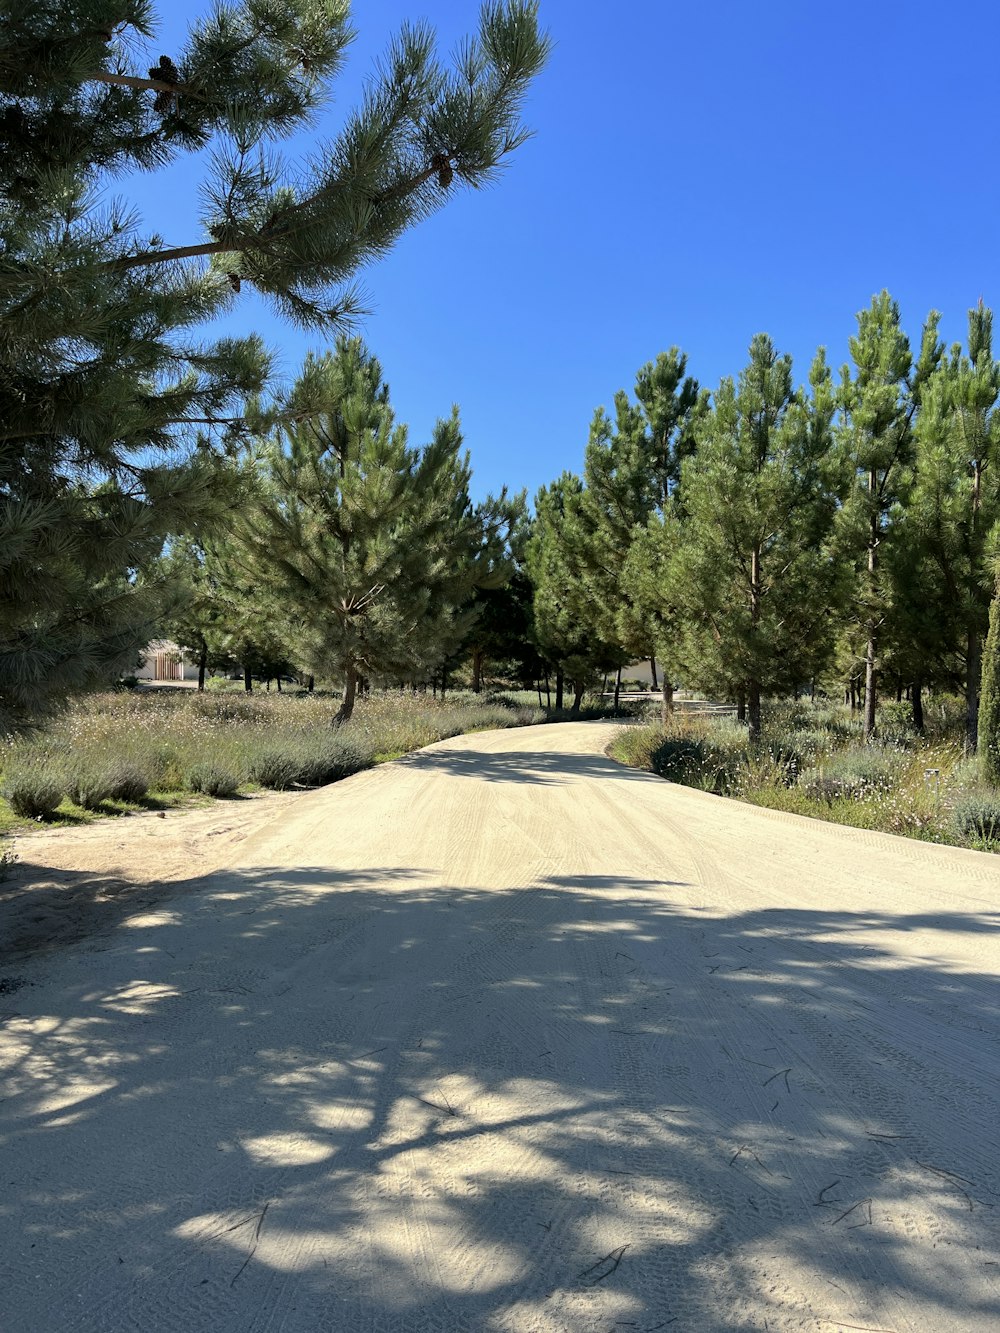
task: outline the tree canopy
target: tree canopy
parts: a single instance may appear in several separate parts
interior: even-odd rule
[[[524,93],[546,57],[547,43],[528,0],[489,4],[453,68],[437,59],[432,32],[423,24],[404,27],[336,137],[293,168],[275,150],[283,137],[307,125],[329,97],[351,36],[346,0],[246,0],[217,6],[192,29],[182,50],[154,58],[154,10],[147,0],[9,0],[0,19],[0,727],[17,728],[65,692],[127,668],[157,615],[158,591],[147,575],[168,533],[200,537],[236,504],[229,457],[256,423],[246,404],[269,384],[269,355],[258,337],[212,339],[204,330],[251,284],[289,320],[334,332],[358,309],[355,274],[461,188],[488,183],[527,134],[519,116]],[[110,182],[197,151],[208,160],[200,235],[173,247],[106,190]]]

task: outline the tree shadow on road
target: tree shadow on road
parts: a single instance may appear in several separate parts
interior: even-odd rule
[[[596,777],[625,782],[662,782],[651,774],[624,766],[600,755],[524,750],[491,753],[480,749],[429,749],[406,757],[398,762],[409,768],[490,782],[544,785],[559,784]]]
[[[31,1328],[439,1330],[783,1329],[992,1327],[1000,1311],[989,1299],[1000,1192],[994,1143],[999,998],[993,974],[957,969],[933,941],[1000,931],[998,914],[759,910],[720,916],[685,905],[685,887],[612,876],[553,877],[510,892],[430,887],[416,867],[360,871],[263,869],[195,879],[63,957],[58,989],[38,967],[34,984],[0,999],[9,1056],[0,1122],[5,1184],[0,1219],[10,1309],[32,1311]],[[903,951],[899,933],[921,930],[922,955]],[[92,981],[97,951],[113,984]]]

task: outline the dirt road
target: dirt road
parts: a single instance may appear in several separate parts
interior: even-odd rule
[[[5,1333],[140,1330],[144,1333],[619,1333],[870,1329],[932,1333],[1000,1328],[1000,1156],[998,1152],[1000,860],[758,811],[622,769],[602,756],[612,728],[582,723],[459,738],[316,793],[60,835],[64,866],[77,837],[87,871],[58,890],[64,920],[74,892],[88,909],[59,945],[0,964],[0,1327]],[[31,884],[44,882],[54,838],[22,839],[17,929],[30,922]],[[157,886],[159,854],[187,826],[186,864]],[[101,836],[118,844],[104,873],[93,849]]]

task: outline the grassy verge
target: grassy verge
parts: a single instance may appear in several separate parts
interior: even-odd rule
[[[397,693],[374,694],[360,701],[350,723],[336,728],[329,724],[339,701],[310,694],[246,695],[166,691],[98,694],[79,699],[43,733],[7,743],[0,750],[0,833],[39,822],[73,825],[110,815],[232,796],[260,788],[280,790],[323,785],[448,737],[472,731],[528,725],[550,720],[544,711],[504,697],[458,696],[443,702]]]
[[[875,743],[864,744],[858,723],[843,709],[804,703],[774,707],[767,718],[760,745],[749,747],[744,727],[731,718],[676,715],[668,727],[650,724],[622,730],[608,751],[614,759],[680,783],[761,806],[838,823],[986,851],[1000,851],[1000,793],[983,784],[976,760],[963,758],[958,707],[940,700],[924,736],[916,736],[906,725],[905,708],[890,704],[880,717],[880,733]]]

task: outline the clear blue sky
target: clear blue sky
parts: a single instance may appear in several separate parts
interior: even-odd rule
[[[688,351],[690,371],[709,387],[742,366],[751,335],[763,329],[792,357],[801,380],[817,344],[825,344],[835,368],[845,359],[856,312],[883,286],[895,295],[914,343],[928,309],[940,309],[947,341],[963,337],[966,309],[980,298],[1000,306],[1000,126],[995,74],[1000,14],[988,0],[973,0],[953,10],[926,0],[847,0],[835,5],[804,0],[728,0],[680,5],[670,0],[542,0],[541,17],[555,50],[526,107],[536,137],[511,157],[505,177],[490,191],[462,195],[406,237],[390,257],[362,275],[372,312],[359,329],[382,363],[399,418],[410,423],[413,443],[426,440],[435,419],[459,403],[479,494],[504,484],[534,491],[565,469],[579,470],[591,415],[621,387],[631,388],[637,367],[674,343]],[[334,131],[378,54],[404,19],[427,18],[448,50],[475,25],[479,5],[458,0],[355,0],[352,17],[359,34],[319,134]],[[195,241],[197,171],[187,162],[128,191],[170,245]],[[252,297],[243,300],[231,324],[263,334],[289,378],[318,338],[283,325]],[[169,55],[191,19],[205,10],[199,0],[162,0],[159,48]]]

